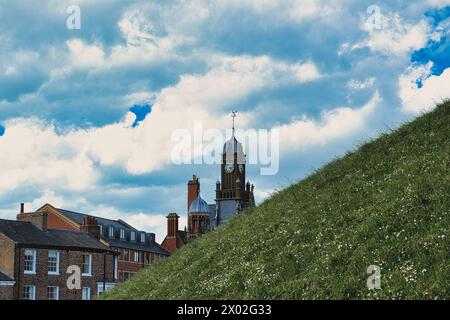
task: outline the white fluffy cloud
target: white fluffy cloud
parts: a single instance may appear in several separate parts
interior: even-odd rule
[[[306,19],[313,18],[319,18],[334,14],[339,10],[340,6],[339,1],[307,0],[284,0],[280,1],[266,0],[250,0],[246,1],[234,0],[221,0],[220,3],[224,6],[232,6],[244,9],[250,9],[260,15],[268,15],[272,19],[276,21],[279,20],[290,21],[294,23],[298,23],[302,22]]]
[[[95,161],[105,166],[112,165],[123,167],[131,174],[139,174],[154,171],[171,161],[171,137],[174,130],[182,128],[189,129],[195,121],[202,121],[205,128],[215,128],[224,130],[229,122],[228,115],[218,116],[240,99],[258,90],[285,82],[296,81],[300,83],[316,79],[321,76],[314,64],[310,62],[291,65],[273,60],[265,56],[259,57],[215,57],[210,71],[202,75],[183,75],[177,85],[163,89],[155,98],[155,102],[151,114],[136,128],[131,127],[136,117],[130,111],[121,121],[101,127],[58,133],[53,125],[36,119],[14,119],[6,122],[7,131],[0,141],[0,164],[3,178],[0,184],[0,193],[14,189],[23,184],[38,185],[60,185],[71,190],[88,189],[96,184],[97,175],[94,166]],[[139,92],[134,95],[129,95],[128,99],[149,98],[148,94]],[[244,113],[239,121],[244,127],[248,120]],[[76,47],[83,52],[86,47],[77,41]],[[81,64],[87,63],[84,58],[78,58]],[[85,50],[97,52],[97,49],[89,48]]]
[[[98,45],[88,45],[79,39],[74,39],[67,41],[67,45],[69,49],[70,53],[71,61],[72,65],[76,67],[87,68],[98,67],[104,64],[105,56],[103,49]]]
[[[446,99],[450,98],[450,68],[447,68],[440,76],[430,75],[430,69],[433,63],[429,63],[425,66],[411,67],[399,78],[400,95],[403,111],[415,114],[433,109],[436,105]],[[417,82],[418,79],[422,79],[422,87],[418,89]]]
[[[97,177],[92,161],[79,151],[78,139],[76,134],[59,135],[55,133],[54,127],[34,119],[14,119],[6,122],[7,131],[0,141],[0,166],[2,170],[2,178],[0,182],[0,194],[7,190],[13,190],[20,186],[26,185],[45,184],[56,187],[60,185],[73,190],[88,189]]]
[[[407,54],[414,50],[424,47],[430,36],[430,28],[425,20],[421,20],[416,24],[412,24],[402,19],[400,15],[396,13],[392,13],[384,15],[380,13],[379,26],[374,26],[372,20],[368,21],[367,15],[362,18],[361,28],[368,33],[367,38],[357,43],[353,44],[346,43],[342,45],[338,53],[342,54],[346,52],[355,50],[367,47],[374,52],[379,52],[388,55],[402,55]]]
[[[338,108],[329,111],[323,112],[319,121],[315,121],[311,119],[303,118],[275,128],[279,130],[282,150],[291,152],[315,144],[319,144],[323,145],[335,139],[342,138],[354,133],[363,128],[368,118],[373,112],[382,99],[377,91],[370,101],[365,105],[358,109],[354,109],[346,107]]]

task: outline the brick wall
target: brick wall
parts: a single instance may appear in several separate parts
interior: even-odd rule
[[[26,285],[32,285],[36,286],[36,300],[47,300],[47,286],[58,286],[60,291],[60,300],[80,300],[82,297],[82,289],[78,290],[68,290],[66,283],[70,274],[66,274],[67,267],[71,265],[76,265],[80,267],[82,273],[82,257],[86,252],[58,250],[60,255],[59,275],[48,275],[48,249],[37,249],[36,274],[30,275],[24,273],[23,267],[24,253],[26,248],[20,248],[20,260],[16,259],[17,266],[20,266],[20,277],[15,276],[17,280],[15,294],[20,300],[23,296],[23,287]],[[97,293],[97,282],[103,282],[103,253],[90,253],[92,256],[92,276],[81,276],[81,287],[91,287],[91,297],[94,298]],[[112,254],[106,256],[106,282],[114,282],[114,259]]]
[[[13,300],[13,286],[8,286],[0,285],[0,300]]]
[[[120,256],[118,260],[119,282],[126,281],[125,274],[132,275],[138,272],[144,268],[150,266],[156,262],[157,260],[165,257],[166,256],[150,252],[148,254],[148,262],[146,257],[147,253],[139,251],[140,258],[138,263],[134,261],[134,256],[137,252],[133,250],[129,250],[129,260],[127,261],[124,260],[124,249],[119,249]]]
[[[4,235],[0,233],[0,270],[5,274],[12,278],[14,277],[14,263],[15,245],[13,241]]]
[[[74,230],[79,230],[79,227],[78,227],[72,223],[69,222],[65,219],[56,214],[50,210],[46,210],[46,211],[48,215],[47,219],[48,229],[53,229]]]
[[[170,238],[166,237],[164,241],[162,242],[161,246],[167,250],[172,253],[176,251],[177,249],[182,247],[184,246],[184,242],[178,236],[175,238]]]

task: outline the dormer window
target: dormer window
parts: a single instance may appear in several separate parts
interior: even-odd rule
[[[141,233],[141,238],[140,242],[143,243],[145,243],[146,239],[146,234],[145,233]]]
[[[114,228],[115,227],[111,226],[109,228],[109,236],[110,238],[114,238]]]
[[[100,229],[100,235],[103,236],[103,225],[101,224],[99,225]]]
[[[120,229],[120,238],[121,240],[125,240],[125,230],[124,229]]]
[[[136,232],[132,231],[131,230],[130,239],[132,241],[136,241]]]

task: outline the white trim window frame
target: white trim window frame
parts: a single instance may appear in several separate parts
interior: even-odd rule
[[[97,282],[97,296],[99,296],[103,293],[108,291],[115,287],[116,285],[115,283],[111,283],[109,282],[105,283],[105,291],[103,291],[103,282]]]
[[[26,300],[36,300],[36,287],[33,285],[25,285],[23,288],[23,299]]]
[[[140,252],[138,251],[134,251],[134,262],[139,263],[140,261]]]
[[[83,254],[83,261],[82,276],[92,276],[92,255],[90,254]],[[87,256],[87,262],[85,259]],[[87,271],[86,269],[87,266]]]
[[[121,240],[125,240],[125,230],[124,229],[120,229],[120,238]]]
[[[48,274],[51,275],[59,275],[60,255],[58,251],[49,251],[48,254],[48,269],[49,267]]]
[[[141,243],[145,243],[146,241],[146,233],[141,233],[141,238],[140,239]]]
[[[24,256],[24,274],[36,274],[36,259],[37,253],[35,249],[25,249]],[[29,268],[30,266],[31,268],[31,269]],[[31,256],[31,261],[30,259]]]
[[[111,226],[109,228],[109,234],[108,232],[109,238],[113,239],[114,237],[114,228],[115,227]]]
[[[131,231],[130,236],[130,240],[132,241],[136,241],[136,232],[135,231]]]
[[[82,300],[91,300],[91,288],[89,287],[83,287],[82,290]]]
[[[58,286],[48,286],[47,289],[47,299],[50,300],[60,300],[60,291]],[[55,297],[50,297],[50,289],[52,289],[52,293],[54,296]]]

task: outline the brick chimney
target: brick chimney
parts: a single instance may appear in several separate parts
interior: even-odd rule
[[[171,213],[166,217],[167,219],[167,238],[176,238],[178,230],[178,224],[179,216],[175,213]]]
[[[80,226],[80,231],[85,232],[87,232],[93,235],[98,240],[100,240],[100,227],[97,222],[97,220],[93,217],[89,216],[84,218],[81,225]]]
[[[48,226],[48,217],[47,213],[43,212],[24,213],[24,211],[23,202],[21,205],[20,212],[16,217],[17,221],[28,222],[32,223],[34,225],[38,228],[43,231],[46,231]]]
[[[189,208],[192,202],[198,197],[200,190],[200,185],[198,177],[195,175],[193,175],[193,179],[188,182],[188,206],[187,210],[189,210]]]
[[[25,212],[24,209],[24,203],[21,203],[20,206],[20,213],[24,213]]]

